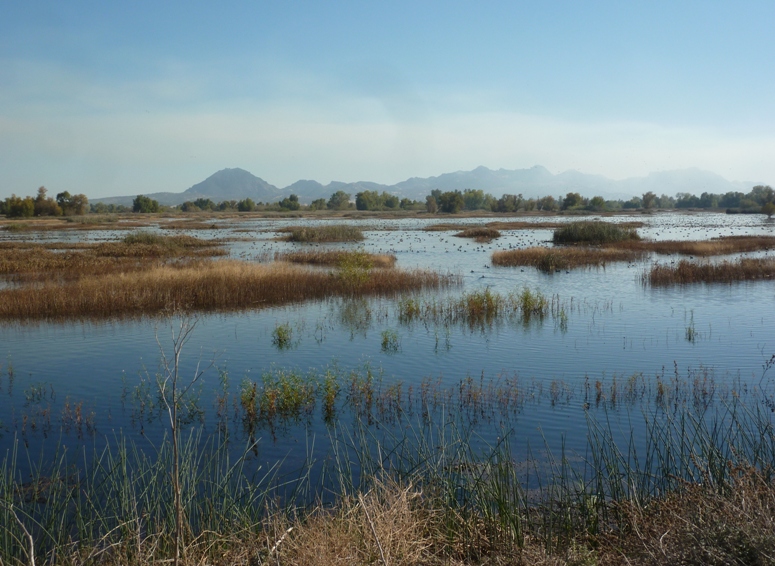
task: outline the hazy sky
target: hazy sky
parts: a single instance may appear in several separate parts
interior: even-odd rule
[[[41,184],[53,191],[84,192],[91,198],[165,191],[180,192],[223,167],[241,167],[281,188],[299,179],[394,182],[480,166],[514,169],[542,164],[555,174],[571,168],[621,179],[659,170],[694,167],[712,170],[731,180],[775,182],[775,2],[680,2],[535,2],[345,2],[240,2],[152,1],[114,2],[6,0],[0,18],[0,197],[34,193]]]

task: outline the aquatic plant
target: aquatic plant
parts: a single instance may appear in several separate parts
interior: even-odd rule
[[[276,325],[272,333],[272,342],[279,350],[290,348],[293,342],[293,331],[289,323]]]
[[[387,329],[381,332],[381,348],[383,352],[390,353],[395,353],[399,351],[400,347],[400,338],[398,334],[395,330]]]

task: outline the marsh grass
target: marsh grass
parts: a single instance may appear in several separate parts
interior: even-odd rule
[[[446,287],[458,283],[457,278],[423,270],[371,270],[364,279],[348,279],[333,273],[285,264],[254,264],[224,260],[200,262],[194,266],[177,266],[163,265],[139,272],[117,273],[84,278],[62,284],[47,282],[34,286],[0,290],[0,320],[24,320],[69,317],[104,317],[154,315],[176,308],[186,311],[253,309],[308,300],[339,296],[389,295],[415,290]]]
[[[555,230],[553,236],[553,242],[556,244],[605,244],[640,239],[635,229],[631,227],[617,224],[599,221],[580,221],[576,222],[571,222]]]
[[[717,263],[700,263],[683,260],[674,265],[658,264],[653,265],[650,270],[643,274],[642,281],[653,286],[682,285],[701,283],[729,283],[739,281],[772,280],[775,276],[775,258],[762,258],[756,259],[742,258],[735,261],[724,261]]]
[[[350,262],[355,262],[375,268],[389,268],[394,266],[396,262],[396,256],[391,254],[374,254],[359,250],[326,250],[322,251],[304,251],[277,253],[274,256],[275,261],[283,261],[293,263],[339,267]]]
[[[203,240],[190,236],[165,236],[139,232],[127,235],[122,241],[95,243],[56,243],[5,242],[0,247],[0,275],[16,282],[74,281],[84,278],[110,274],[143,271],[174,260],[183,262],[227,254],[219,241]]]
[[[689,255],[705,257],[768,250],[775,249],[775,236],[725,236],[708,240],[692,241],[628,241],[622,242],[616,247],[662,254],[672,254]]]
[[[177,515],[169,479],[173,458],[169,436],[148,451],[119,437],[89,456],[59,448],[39,460],[24,454],[23,443],[16,441],[0,463],[0,557],[4,564],[54,563],[147,564],[168,561],[175,551],[174,523],[183,517],[181,564],[302,564],[381,563],[406,565],[492,563],[601,564],[764,564],[772,559],[775,495],[772,479],[775,451],[770,410],[760,402],[768,393],[749,393],[745,385],[700,405],[670,399],[660,411],[632,413],[628,423],[642,415],[646,441],[637,446],[606,410],[586,412],[588,444],[583,457],[549,445],[518,458],[511,450],[512,430],[487,444],[466,424],[488,407],[529,402],[535,391],[515,377],[494,382],[472,377],[445,386],[440,379],[426,379],[415,392],[366,369],[356,374],[329,372],[305,375],[283,369],[263,376],[259,382],[244,381],[240,393],[245,412],[271,422],[311,418],[317,398],[335,414],[337,405],[357,406],[356,419],[328,419],[328,451],[317,468],[310,453],[295,472],[281,476],[279,465],[255,474],[246,472],[258,441],[250,440],[236,456],[229,456],[234,439],[216,434],[206,437],[198,427],[181,437],[179,461],[182,513]],[[684,390],[689,398],[703,397],[708,387],[702,370],[682,375],[613,379],[599,387],[609,399]],[[562,403],[573,403],[573,388],[554,381],[541,393]],[[31,463],[33,473],[21,475],[22,461]],[[381,420],[380,414],[393,414],[392,426]],[[421,409],[407,411],[409,398]]]
[[[407,324],[420,323],[447,326],[462,324],[472,330],[483,330],[502,321],[516,322],[527,324],[534,320],[540,321],[549,316],[556,318],[564,311],[564,306],[558,296],[547,297],[539,291],[532,291],[526,287],[506,294],[495,292],[489,288],[465,293],[458,297],[450,296],[441,300],[408,296],[400,298],[396,305],[397,316],[400,323]]]
[[[364,240],[364,236],[361,229],[355,226],[339,224],[327,225],[305,227],[301,226],[282,228],[276,231],[287,234],[282,240],[291,242],[312,243],[335,242],[356,242]]]
[[[603,267],[608,263],[620,261],[625,261],[629,262],[641,259],[647,254],[643,251],[628,249],[588,247],[544,247],[539,246],[528,248],[496,251],[492,254],[492,265],[508,267],[521,266],[531,266],[548,273],[585,266],[598,267]]]

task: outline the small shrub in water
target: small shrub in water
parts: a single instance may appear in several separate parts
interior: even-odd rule
[[[276,326],[272,333],[272,343],[279,349],[286,349],[292,347],[293,331],[289,323],[284,323]]]

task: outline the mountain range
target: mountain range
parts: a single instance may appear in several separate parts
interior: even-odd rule
[[[497,197],[503,194],[521,194],[526,198],[535,198],[550,195],[557,197],[570,192],[577,192],[586,197],[601,196],[607,199],[629,199],[649,191],[672,196],[681,191],[698,195],[704,192],[721,194],[731,191],[747,192],[758,183],[729,181],[715,173],[695,168],[655,172],[646,176],[617,180],[573,170],[554,175],[542,166],[537,165],[531,168],[511,170],[504,169],[492,170],[482,166],[470,171],[459,171],[426,178],[414,177],[392,185],[363,181],[351,183],[333,181],[325,185],[313,180],[301,180],[281,189],[242,169],[237,168],[223,169],[180,193],[166,192],[145,195],[164,205],[177,205],[200,198],[208,198],[215,202],[250,198],[256,202],[275,202],[295,193],[303,204],[319,198],[327,199],[335,192],[341,190],[354,197],[359,192],[366,190],[391,193],[401,198],[423,200],[434,189],[445,191],[472,189],[480,189]],[[120,197],[95,198],[92,202],[131,205],[135,195]]]

